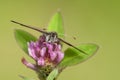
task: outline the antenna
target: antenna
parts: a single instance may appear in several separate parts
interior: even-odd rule
[[[85,54],[88,55],[87,53],[83,51],[71,44],[66,41],[65,41],[60,38],[58,38],[59,40],[72,47]]]
[[[11,20],[11,22],[15,23],[28,28],[32,29],[45,34],[50,34],[47,32],[34,27],[23,24],[15,21]],[[59,38],[57,39],[72,47],[85,54],[88,55],[87,53],[83,51],[71,44],[66,41],[62,40],[64,39]]]
[[[11,22],[15,23],[28,28],[35,30],[42,33],[48,34],[48,32],[46,32],[37,28],[33,27],[20,23],[16,21],[11,20]]]

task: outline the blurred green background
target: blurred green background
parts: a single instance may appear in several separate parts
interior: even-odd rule
[[[10,20],[15,20],[23,23],[28,24],[35,26],[39,26],[41,28],[46,27],[52,15],[59,9],[60,9],[63,16],[64,21],[64,25],[67,36],[68,35],[77,37],[77,41],[70,38],[65,39],[75,45],[77,45],[81,43],[97,43],[100,47],[99,52],[98,50],[97,54],[87,61],[83,63],[76,66],[70,67],[64,70],[60,75],[58,80],[120,80],[120,49],[119,51],[120,45],[120,1],[118,0],[0,0],[0,80],[23,80],[17,76],[20,74],[31,78],[36,78],[36,77],[35,73],[31,70],[26,68],[20,61],[23,56],[31,61],[27,55],[20,49],[16,42],[14,38],[14,29],[16,28],[20,28],[30,32],[38,36],[39,34],[38,32],[24,28],[10,22]]]

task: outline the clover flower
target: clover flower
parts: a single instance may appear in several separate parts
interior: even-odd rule
[[[44,66],[44,68],[48,66],[51,66],[49,67],[53,68],[58,65],[63,58],[64,56],[64,54],[61,50],[61,44],[57,43],[50,43],[45,41],[45,37],[43,34],[39,39],[38,41],[34,42],[33,41],[29,42],[28,43],[28,50],[29,56],[31,56],[36,62],[36,64],[32,64],[26,61],[25,58],[22,59],[22,63],[29,68],[30,68],[36,71],[40,69],[38,68],[43,68]]]

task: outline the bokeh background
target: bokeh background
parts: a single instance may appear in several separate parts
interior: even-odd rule
[[[28,24],[35,26],[39,26],[40,28],[47,27],[47,25],[52,15],[59,9],[60,9],[63,16],[65,30],[67,35],[73,36],[77,37],[77,41],[67,37],[66,40],[70,42],[75,45],[79,45],[81,43],[97,43],[100,47],[99,52],[98,50],[97,54],[87,61],[81,64],[65,69],[60,75],[58,79],[59,80],[120,80],[120,1],[118,0],[0,0],[0,80],[23,80],[17,76],[19,75],[23,75],[31,78],[35,78],[36,80],[36,76],[35,74],[32,70],[28,69],[21,63],[21,59],[23,56],[29,60],[32,61],[19,47],[16,42],[14,38],[14,29],[19,28],[26,30],[37,36],[40,35],[38,32],[24,28],[10,22],[10,20],[15,20],[23,23]]]

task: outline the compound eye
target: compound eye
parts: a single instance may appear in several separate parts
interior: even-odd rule
[[[51,37],[55,37],[55,33],[53,33],[52,32]]]
[[[47,43],[50,39],[50,35],[47,35],[46,37],[46,41]]]

